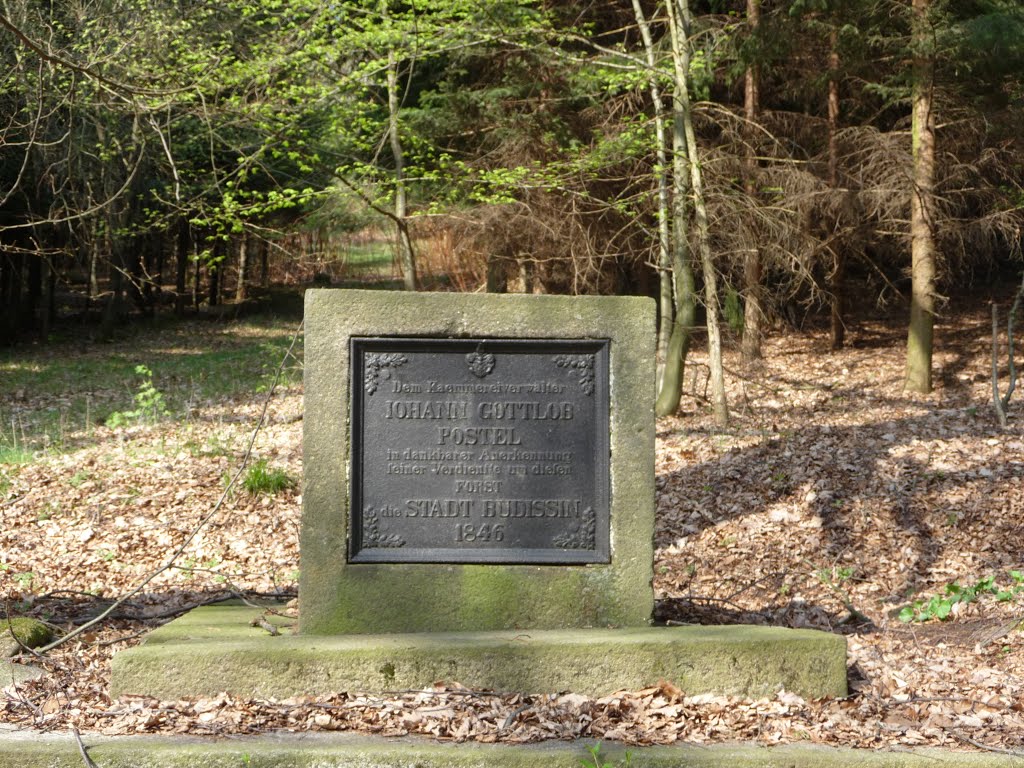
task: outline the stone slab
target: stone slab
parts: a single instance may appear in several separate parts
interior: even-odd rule
[[[45,674],[44,670],[39,667],[29,664],[22,664],[13,662],[6,659],[0,659],[0,688],[10,685],[40,678]]]
[[[597,697],[619,690],[638,690],[666,679],[690,694],[723,693],[757,697],[774,695],[781,687],[809,698],[846,695],[846,638],[818,631],[754,626],[701,626],[468,632],[330,636],[272,635],[248,623],[261,611],[244,605],[224,604],[199,608],[151,633],[142,645],[117,653],[112,662],[111,695],[138,694],[167,700],[193,696],[212,696],[222,691],[243,697],[263,698],[348,691],[371,692],[428,688],[436,681],[458,682],[470,688],[537,693],[568,691]]]
[[[347,290],[311,290],[305,295],[305,361],[304,478],[300,589],[302,634],[313,635],[649,625],[653,609],[652,575],[654,507],[654,302],[647,298],[409,293]],[[350,563],[347,559],[350,504],[351,386],[350,343],[352,339],[381,336],[450,339],[609,339],[608,389],[610,446],[609,499],[611,562],[569,566],[441,563]]]
[[[385,738],[335,733],[331,734],[274,734],[225,740],[139,736],[112,738],[83,734],[83,742],[90,758],[101,768],[382,768],[578,768],[596,742],[589,740],[520,745],[435,742],[418,738]],[[664,747],[631,747],[629,764],[638,768],[899,768],[932,768],[951,765],[966,768],[1021,768],[1024,758],[998,754],[933,749],[900,751],[839,749],[809,745],[759,746],[736,744],[701,746],[684,744]],[[84,764],[73,736],[32,733],[0,734],[0,764],[6,768],[81,768]],[[601,744],[601,756],[616,768],[623,765],[627,748],[614,743]]]

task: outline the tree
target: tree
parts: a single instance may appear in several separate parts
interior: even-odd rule
[[[935,124],[933,99],[935,56],[929,15],[931,0],[912,0],[913,13],[912,54],[912,127],[913,163],[910,224],[912,271],[911,308],[907,348],[906,388],[914,392],[929,393],[932,387],[932,358],[936,281],[936,246],[933,232],[936,225],[935,181]]]
[[[761,358],[764,310],[762,298],[763,268],[759,244],[755,241],[751,243],[744,257],[744,318],[742,338],[742,349],[744,360],[751,361]],[[761,85],[760,66],[755,55],[747,66],[745,74],[744,107],[746,124],[747,170],[745,183],[748,196],[753,199],[757,196],[756,152],[755,145],[761,100],[760,95]],[[747,21],[751,36],[756,42],[760,30],[761,0],[746,0]]]
[[[718,279],[711,246],[706,202],[704,196],[703,176],[689,95],[690,69],[692,46],[690,35],[691,21],[688,0],[669,0],[669,20],[675,76],[676,80],[674,92],[679,116],[684,133],[690,179],[690,191],[694,210],[697,246],[701,261],[708,340],[709,364],[711,371],[712,401],[716,423],[723,427],[728,425],[729,417],[725,388],[719,320]]]

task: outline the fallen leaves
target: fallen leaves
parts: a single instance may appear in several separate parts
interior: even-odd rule
[[[218,697],[190,701],[108,700],[106,690],[111,654],[136,641],[153,622],[141,620],[239,590],[285,594],[295,589],[300,497],[295,490],[257,498],[238,491],[178,564],[113,620],[42,661],[46,676],[4,689],[0,720],[43,730],[73,727],[110,734],[143,733],[235,734],[273,730],[356,730],[389,735],[416,733],[453,741],[520,742],[585,736],[634,744],[747,740],[763,744],[803,741],[870,748],[926,745],[1019,750],[1024,732],[1024,657],[1018,628],[1024,602],[981,599],[961,606],[949,623],[903,624],[894,615],[912,599],[1022,567],[1020,543],[1024,538],[1024,446],[1019,427],[1003,432],[990,412],[986,380],[960,371],[987,371],[987,349],[970,329],[985,324],[969,317],[951,319],[936,356],[938,390],[925,399],[900,394],[903,360],[897,330],[875,323],[850,334],[852,348],[828,355],[824,336],[794,335],[767,340],[765,362],[744,380],[733,375],[736,427],[719,432],[692,398],[683,402],[693,412],[658,422],[655,586],[659,618],[675,622],[775,624],[842,632],[848,639],[851,697],[809,702],[785,690],[766,700],[687,694],[667,683],[593,699],[570,691],[523,694],[471,691],[449,680],[422,691],[348,692],[278,701]],[[0,501],[1,589],[9,600],[68,624],[98,613],[106,603],[83,590],[116,597],[164,561],[212,506],[239,458],[259,406],[255,397],[197,404],[190,422],[103,432],[94,446],[44,457],[6,473],[10,484]],[[294,386],[277,395],[255,451],[299,478],[301,390]],[[43,398],[21,399],[19,409],[52,407]],[[1021,405],[1011,403],[1010,417],[1019,421]],[[742,372],[735,355],[726,364]]]

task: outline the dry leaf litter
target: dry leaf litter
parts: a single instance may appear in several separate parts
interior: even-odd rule
[[[1011,402],[1010,429],[1000,430],[990,405],[989,326],[983,311],[948,319],[938,331],[935,393],[924,398],[902,394],[903,331],[898,323],[863,323],[844,352],[828,353],[824,335],[791,333],[767,340],[764,363],[750,369],[727,353],[733,427],[715,430],[706,405],[706,358],[692,354],[681,413],[658,422],[655,584],[658,619],[671,623],[751,623],[814,628],[843,633],[848,639],[851,695],[844,699],[807,701],[785,690],[768,699],[688,694],[665,682],[596,699],[569,692],[509,693],[469,690],[453,679],[421,691],[338,692],[329,697],[245,701],[227,695],[186,701],[111,700],[106,693],[111,655],[184,608],[233,594],[295,596],[298,561],[299,490],[257,497],[237,489],[176,564],[105,622],[33,663],[46,669],[43,678],[4,687],[0,719],[16,727],[121,734],[150,733],[231,734],[276,730],[353,730],[387,735],[426,734],[440,739],[521,742],[585,736],[631,743],[806,742],[857,747],[936,746],[1020,750],[1024,736],[1024,656],[1018,624],[1024,615],[1024,596],[1000,602],[990,595],[954,607],[946,622],[902,623],[896,614],[912,600],[991,576],[1004,586],[1024,563],[1024,422],[1020,397]],[[0,584],[8,606],[70,628],[96,614],[162,564],[212,508],[238,463],[263,402],[257,395],[193,403],[184,422],[110,429],[86,424],[81,447],[6,469],[10,481],[0,500]],[[301,477],[301,387],[293,383],[275,392],[254,455]],[[2,409],[26,415],[62,406],[58,400],[19,392]],[[205,344],[226,343],[222,331],[197,326],[188,330]],[[98,403],[114,393],[92,393]]]

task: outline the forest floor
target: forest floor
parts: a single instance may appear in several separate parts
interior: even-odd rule
[[[848,349],[829,354],[825,334],[791,332],[768,338],[763,365],[746,369],[733,351],[726,355],[734,426],[716,430],[703,397],[704,356],[693,354],[681,413],[658,422],[655,587],[660,621],[768,624],[838,631],[848,638],[851,693],[847,698],[807,701],[785,690],[769,699],[687,695],[669,685],[593,699],[565,692],[504,695],[465,691],[455,680],[421,692],[342,692],[330,697],[257,702],[224,696],[187,701],[112,700],[106,695],[111,656],[181,609],[236,592],[295,596],[301,494],[297,484],[258,494],[236,487],[175,563],[107,620],[40,658],[21,658],[46,669],[43,678],[3,688],[0,720],[21,728],[91,732],[227,734],[279,729],[419,733],[444,739],[517,742],[583,736],[637,743],[750,741],[765,744],[798,741],[873,748],[933,745],[1024,752],[1024,589],[1024,408],[1020,392],[1010,404],[1010,428],[1000,429],[991,404],[989,315],[982,309],[944,318],[936,333],[936,392],[923,398],[902,393],[904,331],[899,322],[865,321],[850,329]],[[105,346],[73,339],[0,356],[0,592],[12,613],[42,617],[66,630],[96,614],[162,565],[216,506],[259,418],[271,378],[297,322],[201,322],[155,327]],[[298,359],[291,358],[254,445],[254,457],[297,483],[301,475],[302,395]],[[147,365],[163,402],[155,402],[135,364]]]

